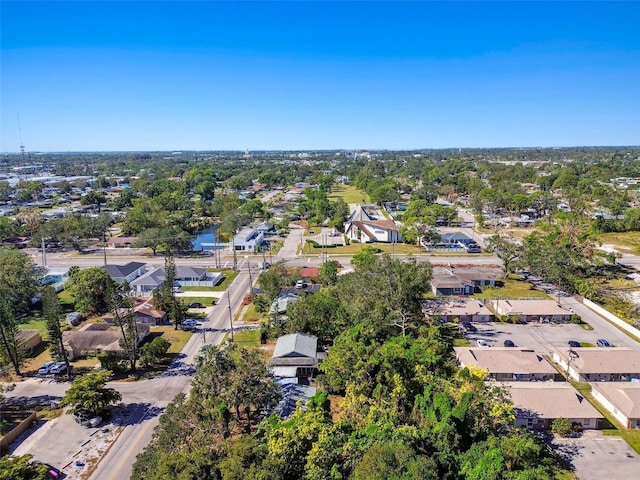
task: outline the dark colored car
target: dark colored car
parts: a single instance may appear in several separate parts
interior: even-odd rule
[[[598,339],[596,344],[597,344],[598,347],[611,347],[611,345],[606,339],[600,338],[602,339]]]
[[[504,342],[504,347],[514,347],[516,346],[514,342],[512,340],[508,339],[507,338]]]
[[[477,328],[472,324],[469,322],[463,322],[462,325],[464,329],[468,332],[477,332]]]
[[[581,344],[578,342],[574,340],[570,340],[569,342],[568,340],[568,345],[573,348],[577,348],[581,347]]]
[[[188,304],[188,308],[204,308],[203,304],[199,302],[190,302],[192,303]]]

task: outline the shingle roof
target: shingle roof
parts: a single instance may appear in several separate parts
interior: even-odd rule
[[[104,266],[104,267],[112,278],[123,278],[129,275],[139,269],[145,266],[145,263],[137,262],[130,262],[124,265],[117,265],[109,264]]]
[[[572,359],[571,365],[584,374],[593,374],[640,373],[640,352],[630,348],[618,347],[584,347],[582,348],[573,348],[572,351],[576,353],[576,357]],[[558,354],[563,357],[566,362],[567,351],[560,350]]]
[[[620,411],[629,419],[640,418],[640,382],[597,382],[592,385],[592,388],[597,391],[606,398]]]
[[[462,366],[476,366],[488,370],[490,374],[501,374],[505,373],[524,374],[553,374],[557,373],[554,367],[545,360],[542,356],[531,349],[524,349],[509,347],[474,348],[472,347],[453,347],[458,359]]]
[[[513,402],[516,417],[521,418],[537,417],[546,419],[565,418],[571,419],[586,418],[605,418],[594,407],[567,382],[506,382],[502,385],[507,387]]]

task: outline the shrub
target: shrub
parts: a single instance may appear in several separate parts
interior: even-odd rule
[[[572,434],[573,430],[573,426],[570,420],[566,418],[556,418],[552,423],[552,432],[563,437],[568,437]]]

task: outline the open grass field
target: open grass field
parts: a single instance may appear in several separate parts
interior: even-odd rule
[[[234,333],[234,342],[240,346],[250,348],[258,348],[260,345],[260,330],[242,330]]]
[[[550,297],[542,291],[534,289],[532,285],[522,280],[514,279],[506,279],[503,287],[482,287],[482,293],[474,294],[474,297],[479,298],[521,298],[532,297],[549,299]]]
[[[185,297],[178,297],[182,304],[188,304],[194,302],[198,302],[205,306],[209,306],[214,305],[218,303],[218,299],[216,297],[194,296],[189,296]]]
[[[328,197],[331,200],[335,200],[338,198],[342,198],[345,203],[369,203],[370,201],[368,195],[352,185],[338,185],[333,187]]]
[[[610,244],[614,245],[616,249],[623,251],[627,251],[636,255],[640,254],[640,232],[613,232],[598,235],[597,239],[603,244]]]
[[[46,326],[46,321],[39,317],[33,317],[24,323],[20,323],[16,326],[21,330],[38,330],[43,338],[44,339],[48,339],[48,334]]]
[[[370,244],[352,243],[349,245],[341,246],[326,249],[330,255],[341,256],[352,255],[359,252],[367,246],[371,246],[379,249],[386,253],[393,254],[394,245],[382,243]],[[412,254],[411,255],[425,254],[424,249],[416,246],[402,243],[396,244],[396,253],[404,255]],[[304,254],[316,254],[320,255],[323,250],[321,247],[317,248],[313,248],[309,243],[305,242]]]
[[[177,330],[171,325],[164,326],[152,326],[151,329],[152,334],[160,335],[172,344],[170,345],[168,352],[170,354],[175,354],[180,353],[192,335],[192,333],[187,331]]]

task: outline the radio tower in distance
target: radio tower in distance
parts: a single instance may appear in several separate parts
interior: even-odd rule
[[[19,131],[20,145],[20,151],[22,159],[23,163],[25,159],[25,148],[23,142],[20,120],[19,114],[17,114],[18,127]]]

